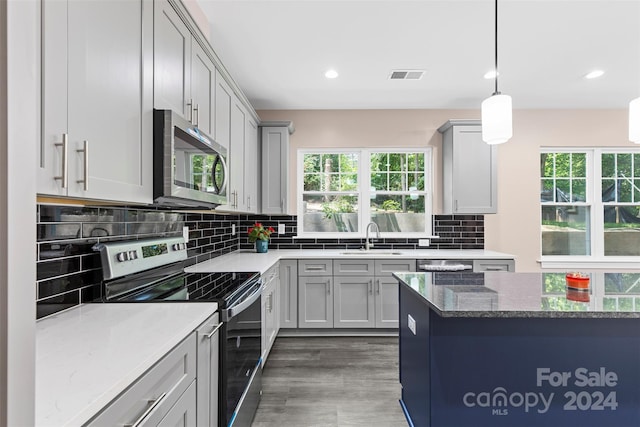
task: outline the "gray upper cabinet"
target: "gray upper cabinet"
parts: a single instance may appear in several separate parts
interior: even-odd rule
[[[230,86],[218,71],[216,71],[215,102],[215,130],[214,137],[217,143],[229,148],[231,135],[230,136],[231,113],[233,94],[233,92]]]
[[[38,173],[38,194],[141,203],[152,202],[152,118],[153,82],[150,78],[153,64],[153,3],[149,0],[117,2],[103,0],[90,2],[70,1],[42,2],[42,134]]]
[[[288,190],[289,180],[288,176],[289,164],[289,137],[293,130],[293,125],[289,122],[261,122],[261,150],[262,154],[261,189],[261,212],[265,214],[287,214],[288,204]]]
[[[209,135],[214,136],[216,71],[214,63],[203,48],[192,34],[189,28],[168,0],[156,0],[155,5],[154,54],[154,107],[160,109],[170,109],[178,113]]]
[[[443,214],[489,214],[497,212],[497,179],[496,172],[497,153],[495,145],[486,144],[482,139],[481,130],[481,124],[479,120],[450,120],[437,130],[443,134],[442,147],[443,198]]]
[[[259,170],[258,159],[258,127],[257,122],[248,115],[245,122],[245,139],[244,150],[245,154],[244,175],[244,180],[246,203],[246,211],[252,213],[259,213],[258,174]]]

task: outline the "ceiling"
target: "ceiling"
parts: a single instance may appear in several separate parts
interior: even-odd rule
[[[494,1],[486,0],[197,0],[211,24],[211,45],[256,109],[474,109],[495,90],[493,80],[484,80],[483,75],[494,67]],[[627,108],[629,101],[640,95],[640,0],[499,0],[499,90],[512,96],[514,108]],[[422,80],[388,80],[390,73],[394,70],[426,70]],[[595,69],[602,69],[606,73],[598,79],[586,80],[583,75]],[[340,77],[330,80],[323,76],[328,68],[336,68]]]

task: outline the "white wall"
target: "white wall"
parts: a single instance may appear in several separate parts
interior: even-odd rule
[[[514,136],[509,142],[498,147],[498,214],[485,216],[485,248],[515,254],[517,271],[539,271],[540,243],[539,170],[539,147],[588,146],[639,148],[627,140],[627,110],[515,110],[514,115]],[[262,120],[293,120],[296,130],[291,139],[289,171],[292,177],[296,176],[296,150],[300,148],[319,147],[357,147],[434,146],[434,212],[441,212],[441,200],[440,159],[441,137],[436,129],[449,119],[479,119],[479,110],[306,110],[284,111],[265,110],[257,112]],[[294,178],[290,190],[290,200],[294,200],[297,189]],[[295,214],[295,203],[290,203],[291,214]]]

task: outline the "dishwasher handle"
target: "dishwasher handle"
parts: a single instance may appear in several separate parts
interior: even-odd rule
[[[245,298],[240,302],[222,310],[221,313],[222,321],[227,322],[234,317],[238,315],[244,311],[248,308],[261,297],[262,287],[263,283],[261,278],[258,278],[252,285],[247,292],[251,292],[250,295]],[[250,291],[254,288],[253,292]]]

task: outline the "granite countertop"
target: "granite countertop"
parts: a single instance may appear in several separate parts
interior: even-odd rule
[[[394,277],[400,280],[401,285],[408,287],[441,317],[490,317],[549,318],[640,318],[640,289],[634,291],[636,281],[640,279],[640,273],[597,272],[589,273],[590,283],[588,290],[575,290],[566,286],[565,277],[566,273],[533,273],[501,272],[467,273],[456,272],[422,273],[393,273]]]
[[[303,249],[301,250],[270,250],[266,253],[257,253],[252,250],[243,250],[230,253],[188,267],[184,270],[189,273],[234,272],[251,272],[256,271],[262,274],[281,259],[382,259],[462,259],[466,260],[479,259],[514,259],[513,255],[487,250],[442,250],[430,249],[408,250],[403,249],[395,250],[384,249],[365,251],[346,249],[334,249],[330,250],[316,249]]]
[[[35,426],[53,426],[82,425],[107,405],[217,310],[217,303],[175,303],[120,304],[86,304],[36,322],[36,375]]]

